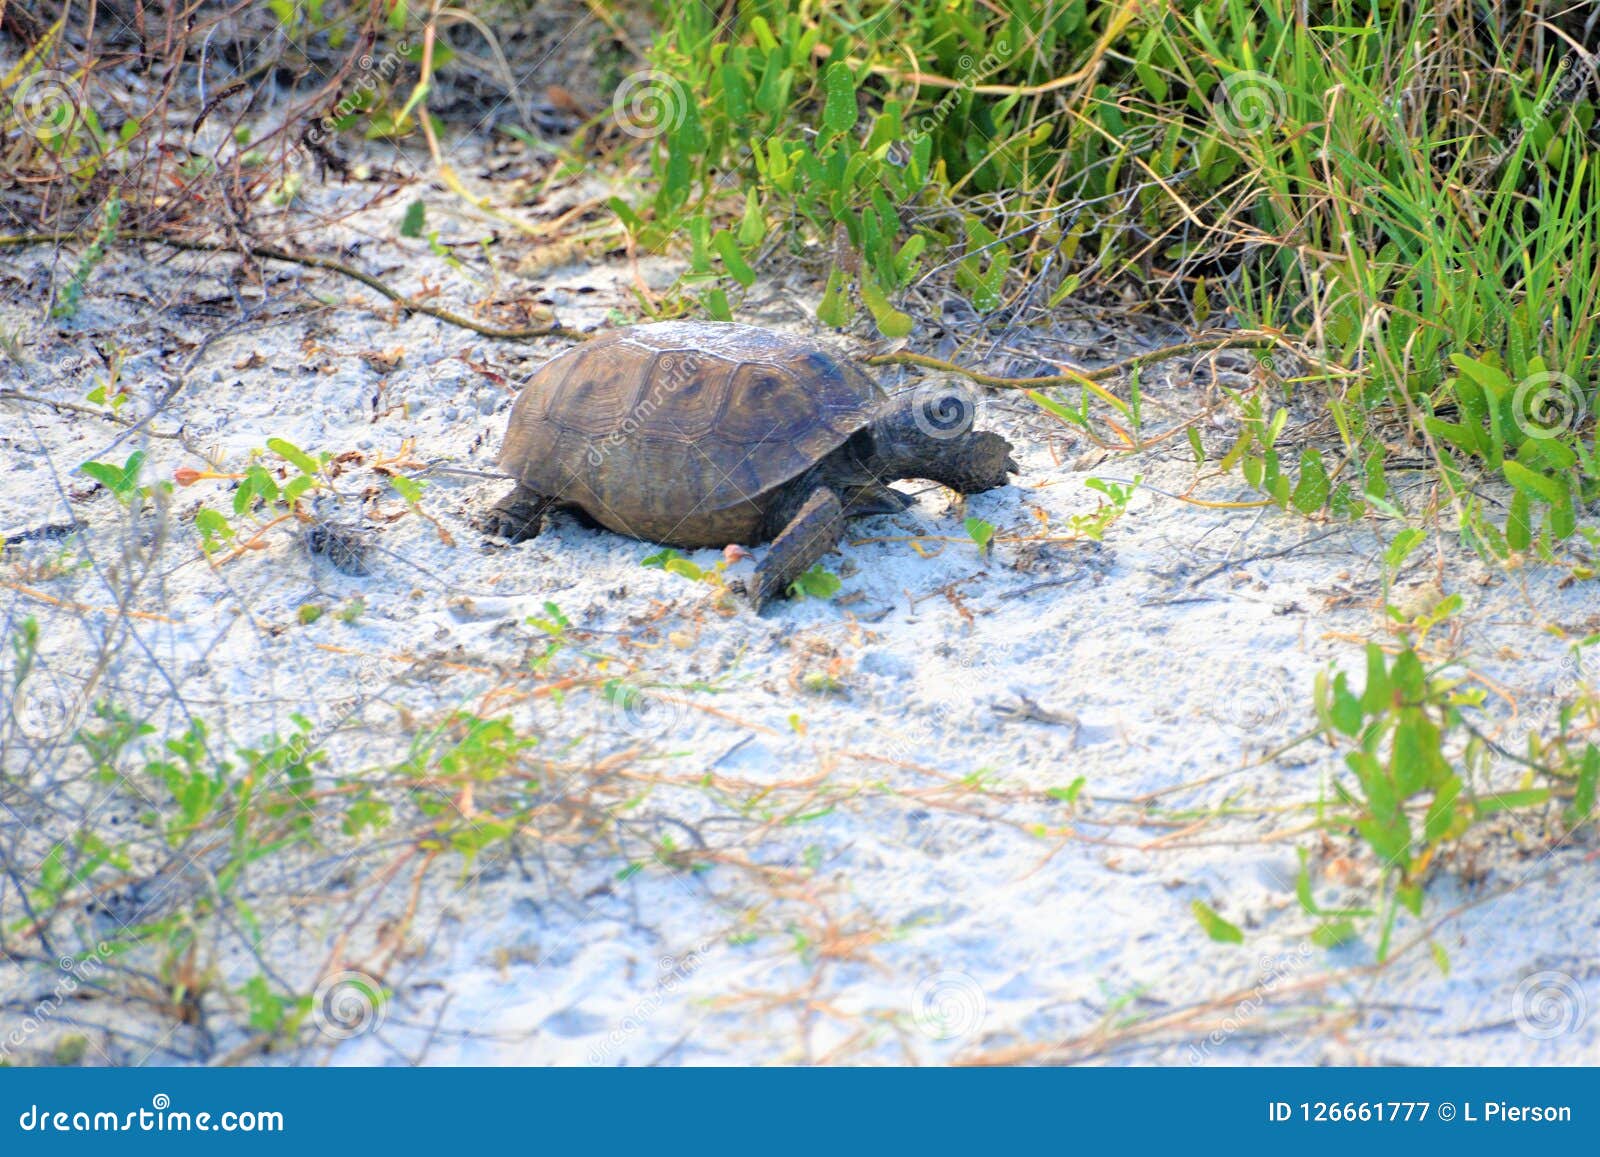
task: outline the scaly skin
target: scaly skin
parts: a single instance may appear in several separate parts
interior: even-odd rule
[[[845,513],[838,495],[827,486],[819,486],[810,493],[774,540],[771,548],[754,575],[748,596],[758,613],[770,599],[784,596],[791,584],[837,546],[845,524]]]

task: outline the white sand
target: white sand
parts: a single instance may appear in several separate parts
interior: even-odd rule
[[[845,578],[839,597],[723,616],[710,588],[639,564],[655,548],[558,519],[539,540],[512,548],[485,542],[467,523],[505,484],[439,477],[426,501],[456,545],[416,516],[378,527],[370,577],[340,575],[285,535],[218,570],[200,562],[189,520],[197,500],[226,506],[226,482],[177,492],[178,528],[137,600],[171,622],[130,621],[110,683],[162,727],[178,721],[163,670],[226,743],[286,730],[293,710],[326,724],[404,665],[382,657],[411,652],[449,660],[386,689],[327,744],[343,771],[391,757],[401,742],[390,703],[426,720],[466,704],[544,645],[526,619],[550,600],[638,685],[662,687],[636,711],[616,710],[591,686],[510,706],[518,727],[580,766],[637,747],[628,767],[688,785],[637,789],[639,829],[691,847],[690,825],[719,854],[778,869],[766,878],[726,863],[702,873],[651,867],[618,880],[626,861],[597,848],[581,864],[491,861],[482,874],[438,870],[423,894],[407,952],[382,978],[394,993],[379,1030],[324,1044],[338,1063],[590,1064],[947,1061],[1037,1055],[1144,1062],[1596,1063],[1600,903],[1586,849],[1507,822],[1476,835],[1430,879],[1424,923],[1402,919],[1394,943],[1425,942],[1370,972],[1379,925],[1334,951],[1314,947],[1293,890],[1297,848],[1310,849],[1323,904],[1369,902],[1376,873],[1370,853],[1348,836],[1301,833],[1341,763],[1318,741],[1260,760],[1311,726],[1312,679],[1333,664],[1361,677],[1361,639],[1388,640],[1376,557],[1394,526],[1316,524],[1274,512],[1202,509],[1143,489],[1100,546],[1002,543],[985,559],[970,542],[848,544],[828,565]],[[414,437],[418,456],[491,470],[511,395],[474,363],[517,381],[563,342],[515,348],[417,317],[394,323],[358,306],[366,291],[339,279],[271,265],[270,302],[207,350],[154,429],[181,428],[231,469],[275,435],[311,450],[393,453]],[[125,343],[131,414],[143,414],[200,337],[233,322],[231,258],[183,258],[117,251],[73,323],[34,332],[32,380],[3,364],[5,386],[82,402],[93,348]],[[1595,630],[1593,591],[1533,567],[1506,576],[1465,557],[1444,537],[1413,555],[1403,585],[1438,580],[1466,606],[1434,642],[1495,679],[1530,715],[1571,672],[1543,623]],[[119,431],[92,416],[0,403],[0,533],[82,518],[98,568],[40,586],[55,598],[104,607],[126,515],[73,470],[102,456]],[[992,398],[983,422],[1016,441],[1025,472],[1016,486],[969,499],[963,512],[1025,536],[1095,508],[1086,477],[1132,478],[1181,493],[1194,477],[1182,436],[1143,456],[1090,463],[1081,439],[1019,398]],[[0,587],[0,621],[39,616],[50,670],[71,687],[116,621],[52,607]],[[334,916],[275,921],[260,952],[280,974],[309,989],[341,928]],[[424,278],[458,296],[469,287],[419,242],[392,242],[399,200],[356,260],[415,290]],[[627,301],[625,266],[545,274],[564,322],[594,327]],[[962,512],[938,487],[912,485],[914,510],[854,524],[851,537],[962,536]],[[0,326],[37,325],[45,251],[0,253],[8,297]],[[211,1028],[218,1053],[248,1039],[232,989],[257,969],[237,947],[222,949]],[[1187,415],[1205,396],[1178,368],[1145,381],[1156,428]],[[117,1046],[91,1060],[193,1055],[190,1031],[125,1014],[156,1050]],[[1199,898],[1246,931],[1244,947],[1211,943],[1190,913]],[[170,440],[149,441],[148,482],[203,464]],[[295,621],[301,603],[339,604],[364,599],[359,623]],[[356,930],[344,963],[360,968],[387,902]],[[804,331],[805,301],[751,315]],[[576,648],[558,657],[552,673],[595,674]],[[483,233],[434,209],[449,241]],[[1235,478],[1202,487],[1213,498],[1249,497]],[[360,355],[399,350],[401,365],[383,374]],[[1077,809],[1045,792],[1085,780]],[[1509,710],[1496,698],[1481,726],[1501,727]],[[345,491],[382,483],[362,464]],[[1193,781],[1144,810],[1132,800]],[[221,297],[213,316],[175,307]],[[1450,974],[1436,967],[1426,940],[1448,951]],[[304,890],[333,890],[324,864]],[[351,305],[317,311],[311,293]],[[0,980],[49,988],[50,976]]]

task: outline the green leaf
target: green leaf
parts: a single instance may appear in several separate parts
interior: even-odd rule
[[[1348,919],[1325,922],[1312,931],[1311,938],[1314,944],[1326,949],[1331,949],[1356,937],[1357,933],[1354,923]]]
[[[315,479],[308,475],[303,474],[290,480],[283,489],[282,499],[286,505],[293,507],[304,494],[312,488],[315,483]]]
[[[1454,833],[1456,817],[1456,803],[1462,793],[1463,785],[1459,777],[1452,775],[1437,789],[1425,821],[1425,837],[1431,844],[1439,844]]]
[[[1085,777],[1079,775],[1065,788],[1050,788],[1046,792],[1047,797],[1069,803],[1074,803],[1077,799],[1085,785],[1086,781]]]
[[[849,132],[855,125],[858,114],[854,82],[850,67],[841,61],[830,65],[824,79],[826,98],[822,120],[824,136],[836,135]]]
[[[1337,729],[1347,735],[1354,736],[1360,730],[1363,714],[1361,701],[1348,690],[1345,675],[1341,673],[1334,679],[1330,717],[1332,722]]]
[[[426,206],[423,200],[419,199],[409,204],[405,212],[400,227],[400,236],[408,238],[417,238],[421,236],[424,227]]]
[[[1396,890],[1396,897],[1402,906],[1414,916],[1420,917],[1423,908],[1424,892],[1420,884],[1413,883],[1399,885]]]
[[[1531,544],[1533,535],[1533,521],[1529,499],[1526,493],[1519,490],[1512,493],[1505,529],[1506,545],[1518,552],[1527,551]]]
[[[276,482],[264,468],[258,464],[249,467],[234,496],[233,506],[236,514],[244,515],[252,509],[257,499],[267,504],[272,503],[278,496],[279,492]]]
[[[664,569],[668,572],[696,581],[703,579],[705,574],[701,567],[686,558],[672,558],[665,562]]]
[[[1294,489],[1291,500],[1296,510],[1307,515],[1321,511],[1326,504],[1330,489],[1329,480],[1324,469],[1320,452],[1312,447],[1306,450],[1302,457],[1300,478]]]
[[[789,591],[790,595],[826,599],[830,598],[842,587],[842,581],[834,574],[824,569],[818,564],[795,579],[790,585]]]
[[[647,567],[665,569],[669,561],[683,558],[682,553],[672,548],[663,548],[663,549],[642,559],[640,565]]]
[[[316,475],[320,470],[321,464],[292,443],[280,438],[269,438],[266,443],[267,449],[288,461],[307,475]]]
[[[713,288],[702,297],[702,304],[707,312],[714,320],[725,321],[732,321],[732,311],[726,295],[721,288]]]
[[[848,294],[848,279],[844,272],[836,268],[830,271],[824,294],[818,309],[818,318],[826,325],[836,328],[842,328],[849,323],[850,317]]]
[[[1430,947],[1431,955],[1442,976],[1448,977],[1451,970],[1449,955],[1446,949],[1438,941],[1430,941]]]
[[[1308,864],[1309,858],[1305,848],[1297,849],[1300,866],[1297,874],[1295,889],[1298,902],[1307,914],[1318,915],[1320,910],[1315,901]]]
[[[1026,394],[1033,402],[1052,415],[1070,424],[1084,428],[1088,427],[1087,417],[1070,409],[1057,400],[1051,398],[1038,390],[1027,390]]]
[[[1585,745],[1571,804],[1566,810],[1564,817],[1569,826],[1574,827],[1583,822],[1590,816],[1595,807],[1597,784],[1600,780],[1600,749],[1591,743]]]
[[[1500,812],[1542,805],[1550,799],[1550,791],[1547,787],[1484,795],[1475,799],[1475,811],[1477,818],[1481,819]]]
[[[389,475],[390,486],[409,504],[415,506],[421,502],[423,490],[423,484],[402,475]]]
[[[753,249],[762,243],[767,233],[767,225],[758,201],[755,187],[748,190],[743,214],[737,236],[738,243],[748,249]]]
[[[964,522],[964,527],[968,535],[978,546],[980,553],[987,553],[990,548],[995,531],[994,525],[982,519],[974,517],[967,517]]]
[[[1398,533],[1386,549],[1383,556],[1384,565],[1391,570],[1397,570],[1414,549],[1425,540],[1425,532],[1415,528],[1407,528]]]
[[[1553,506],[1549,514],[1548,528],[1557,539],[1563,540],[1572,536],[1577,531],[1577,517],[1571,498]]]
[[[860,287],[863,300],[872,315],[879,330],[885,337],[896,338],[909,335],[913,327],[913,319],[907,314],[894,308],[870,275],[863,268],[860,279]]]
[[[1535,472],[1515,460],[1507,460],[1502,463],[1501,468],[1508,482],[1530,497],[1539,499],[1552,506],[1564,505],[1568,497],[1566,489],[1554,479]]]
[[[247,981],[240,992],[246,997],[249,1024],[260,1032],[275,1033],[284,1020],[286,1008],[285,1000],[272,992],[264,975],[257,975]]]
[[[208,507],[202,507],[195,513],[195,524],[201,535],[203,548],[208,553],[220,548],[223,542],[234,538],[235,530],[223,514]]]
[[[1191,909],[1201,926],[1212,940],[1221,943],[1242,944],[1244,938],[1241,930],[1221,917],[1216,911],[1202,901],[1194,900],[1191,905]]]
[[[1469,358],[1462,354],[1451,354],[1451,360],[1468,379],[1483,390],[1489,399],[1496,401],[1511,394],[1513,389],[1511,381],[1502,370],[1486,362]]]
[[[106,463],[92,462],[83,464],[80,468],[81,472],[98,482],[119,497],[128,497],[137,487],[137,479],[145,457],[144,451],[134,451],[121,467]]]
[[[713,246],[721,257],[729,273],[742,286],[747,289],[753,285],[756,279],[756,274],[740,252],[733,236],[724,230],[719,230],[713,238]]]
[[[637,235],[645,228],[645,222],[633,208],[620,198],[614,197],[606,202],[607,206],[623,223],[630,233]]]
[[[1377,644],[1369,644],[1366,649],[1366,682],[1361,701],[1362,710],[1369,716],[1379,716],[1385,713],[1391,704],[1391,688],[1384,653]]]

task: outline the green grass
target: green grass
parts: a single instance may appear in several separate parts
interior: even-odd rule
[[[1465,535],[1488,555],[1551,549],[1577,531],[1577,511],[1600,493],[1588,415],[1600,348],[1600,218],[1584,209],[1600,197],[1588,136],[1596,108],[1561,40],[1537,31],[1518,5],[1490,4],[1486,21],[1461,4],[1322,3],[1304,20],[1293,0],[1194,0],[1137,6],[1023,2],[996,11],[976,3],[742,5],[732,23],[718,26],[703,8],[663,6],[649,73],[615,111],[651,142],[647,194],[614,208],[643,245],[686,253],[692,307],[727,317],[763,267],[809,262],[825,285],[819,317],[842,326],[863,310],[888,337],[912,328],[902,292],[928,274],[945,274],[980,312],[1039,307],[1094,288],[1134,283],[1149,303],[1203,323],[1225,309],[1243,326],[1280,331],[1314,359],[1310,371],[1246,398],[1243,440],[1215,454],[1281,507],[1346,516],[1388,508],[1387,468],[1396,456],[1425,455]],[[1283,461],[1275,409],[1294,392],[1316,391],[1336,435]],[[1485,478],[1509,484],[1504,500],[1482,497]]]
[[[1027,326],[1067,299],[1117,293],[1201,329],[1219,322],[1274,335],[1293,358],[1263,358],[1248,387],[1224,388],[1235,425],[1227,441],[1189,429],[1196,470],[1236,476],[1280,509],[1319,518],[1443,516],[1473,549],[1494,560],[1534,554],[1592,580],[1586,546],[1600,543],[1582,512],[1600,493],[1592,413],[1600,347],[1600,181],[1592,140],[1597,94],[1558,28],[1577,33],[1572,19],[1507,3],[1247,0],[1178,0],[1137,5],[955,2],[747,4],[725,25],[700,6],[661,5],[649,64],[614,110],[627,129],[649,140],[643,193],[612,206],[639,244],[688,258],[679,308],[729,318],[761,272],[806,267],[822,286],[819,320],[841,327],[866,318],[887,338],[911,333],[923,284],[961,292],[977,311]],[[1600,752],[1570,732],[1535,737],[1527,754],[1496,749],[1471,723],[1482,696],[1422,653],[1430,631],[1460,609],[1449,599],[1416,618],[1398,618],[1399,654],[1369,647],[1365,690],[1331,677],[1315,691],[1321,738],[1346,752],[1346,771],[1324,816],[1329,831],[1355,831],[1381,865],[1378,902],[1360,912],[1315,912],[1317,942],[1331,946],[1355,934],[1357,918],[1379,918],[1381,955],[1401,909],[1420,912],[1425,873],[1468,833],[1506,810],[1537,816],[1560,804],[1560,828],[1577,827],[1591,816]],[[1138,380],[1128,405],[1100,417],[1056,391],[1028,391],[1047,413],[1084,429],[1106,419],[1138,422]],[[1489,784],[1489,758],[1524,763],[1534,779],[1510,793]],[[1425,502],[1402,511],[1393,480],[1420,472]],[[1421,536],[1404,531],[1386,569],[1392,574]]]

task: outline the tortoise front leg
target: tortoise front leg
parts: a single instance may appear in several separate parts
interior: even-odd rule
[[[812,491],[778,536],[753,577],[750,598],[757,612],[772,598],[785,596],[791,584],[837,546],[844,527],[844,511],[838,495],[828,487],[818,487]]]
[[[844,514],[848,518],[869,515],[902,513],[915,503],[910,497],[883,484],[873,484],[856,487],[845,492]]]
[[[505,538],[514,543],[535,537],[541,532],[545,513],[558,504],[556,500],[520,483],[516,489],[494,506],[480,522],[480,528],[489,534]]]

